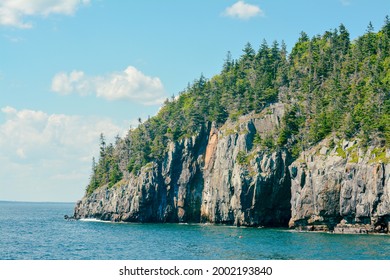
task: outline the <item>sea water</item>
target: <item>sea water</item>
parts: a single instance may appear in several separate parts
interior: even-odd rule
[[[248,228],[199,224],[154,224],[116,223],[93,221],[73,221],[64,219],[65,214],[72,215],[74,204],[70,203],[44,203],[0,202],[0,260],[51,260],[55,259],[70,260],[120,260],[124,259],[133,260],[228,260],[232,259],[245,260],[292,259],[310,260],[319,259],[367,260],[390,259],[390,235],[340,235],[325,233],[317,233],[297,232],[285,229]]]

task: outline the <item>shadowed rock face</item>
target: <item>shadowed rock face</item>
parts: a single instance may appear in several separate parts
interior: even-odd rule
[[[254,142],[256,133],[263,139],[279,128],[279,123],[285,111],[282,104],[274,104],[261,113],[243,116],[236,121],[227,121],[219,130],[212,124],[201,128],[197,135],[169,144],[166,155],[161,162],[150,163],[142,168],[138,175],[126,174],[124,179],[111,188],[103,186],[76,203],[74,218],[96,218],[104,220],[134,222],[203,222],[250,226],[278,226],[295,228],[305,230],[331,230],[342,233],[388,232],[390,227],[390,165],[377,157],[372,146],[363,152],[357,142],[339,141],[335,147],[331,147],[329,138],[301,154],[294,162],[286,150],[271,151]],[[384,151],[386,160],[390,155],[389,150]]]

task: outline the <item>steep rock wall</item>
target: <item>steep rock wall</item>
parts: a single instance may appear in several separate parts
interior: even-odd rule
[[[290,217],[290,181],[288,169],[291,159],[285,151],[272,152],[262,149],[254,149],[253,141],[256,133],[263,137],[279,126],[280,119],[285,111],[282,104],[274,104],[261,113],[244,116],[233,122],[229,121],[219,130],[212,125],[205,127],[195,136],[170,144],[163,161],[159,163],[151,163],[142,168],[137,176],[131,174],[111,188],[101,187],[77,203],[74,214],[75,218],[96,218],[115,221],[148,222],[204,222],[256,226],[286,226]],[[239,152],[242,160],[237,159]]]
[[[212,123],[202,128],[198,134],[193,137],[170,143],[162,161],[146,164],[137,175],[127,173],[122,181],[110,188],[102,186],[76,203],[74,218],[96,218],[104,220],[134,222],[197,222],[251,226],[284,226],[304,230],[317,230],[349,233],[390,232],[390,150],[378,147],[359,148],[359,142],[327,139],[303,153],[294,162],[288,152],[284,150],[271,151],[254,140],[269,137],[279,126],[284,113],[284,107],[280,104],[274,104],[260,113],[243,116],[233,121],[228,121],[218,130]]]
[[[340,141],[337,146],[330,148],[330,140],[325,140],[317,146],[306,152],[289,167],[292,179],[291,188],[292,195],[291,202],[292,216],[290,222],[290,227],[307,230],[333,230],[338,233],[353,233],[388,232],[390,225],[390,165],[382,160],[374,151],[378,148],[371,147],[367,150],[360,149],[357,142]],[[380,153],[387,153],[383,148]]]

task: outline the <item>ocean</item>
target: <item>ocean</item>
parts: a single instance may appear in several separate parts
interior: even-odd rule
[[[390,235],[339,235],[327,233],[297,232],[286,229],[251,228],[198,224],[154,224],[116,223],[93,221],[73,221],[64,219],[65,214],[72,215],[74,204],[70,203],[38,203],[16,202],[0,202],[0,260],[295,260],[390,260]]]

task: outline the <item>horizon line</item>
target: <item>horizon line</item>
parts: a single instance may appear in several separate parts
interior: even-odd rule
[[[35,201],[19,200],[1,200],[0,198],[0,202],[15,203],[75,203],[78,201]]]

